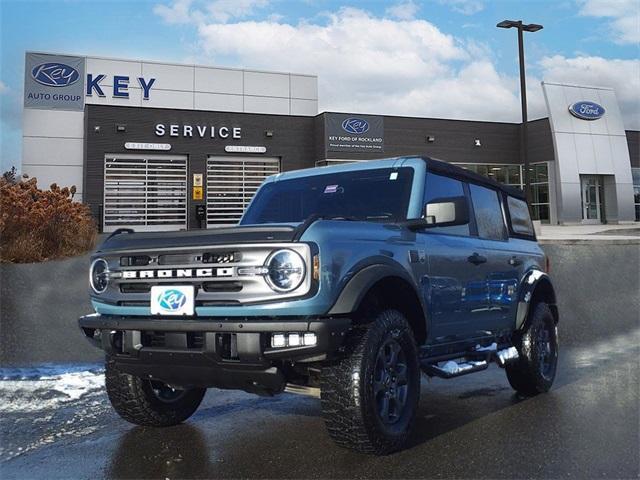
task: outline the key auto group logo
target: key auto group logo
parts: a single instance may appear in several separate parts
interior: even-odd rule
[[[365,134],[369,129],[369,124],[366,120],[358,118],[346,118],[342,124],[342,128],[345,132],[357,135]]]
[[[54,62],[43,63],[34,67],[31,72],[32,78],[37,82],[43,85],[51,87],[64,87],[72,85],[78,81],[80,77],[79,72],[74,68],[66,64]]]
[[[172,290],[167,290],[160,295],[158,299],[158,303],[162,309],[171,312],[180,310],[185,304],[187,300],[186,295],[180,291],[171,289]]]

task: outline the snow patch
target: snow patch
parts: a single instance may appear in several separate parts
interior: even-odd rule
[[[88,396],[97,395],[103,391],[104,383],[104,371],[101,365],[48,365],[26,368],[0,368],[0,412],[4,413],[23,412],[35,412],[60,407]]]

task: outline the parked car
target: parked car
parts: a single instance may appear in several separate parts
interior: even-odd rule
[[[524,396],[548,392],[554,380],[558,353],[558,310],[545,256],[537,243],[524,193],[452,165],[428,158],[404,157],[283,173],[268,178],[258,191],[237,227],[206,230],[159,233],[114,232],[94,254],[90,270],[91,298],[96,313],[82,317],[78,322],[87,339],[106,352],[106,389],[113,407],[125,419],[136,424],[160,427],[177,424],[192,416],[209,387],[239,389],[264,395],[280,394],[287,384],[320,388],[322,413],[330,436],[340,445],[380,455],[402,448],[409,436],[419,402],[421,375],[451,378],[484,370],[493,362],[504,368],[510,385]]]

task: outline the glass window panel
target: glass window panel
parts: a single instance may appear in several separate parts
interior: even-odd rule
[[[520,173],[520,169],[519,165],[510,165],[506,167],[507,171],[507,179],[506,183],[519,186],[521,185]]]
[[[530,235],[534,234],[532,223],[526,201],[509,196],[507,201],[511,220],[511,226],[514,232],[519,234]]]
[[[541,184],[537,185],[532,185],[531,192],[532,190],[532,203],[549,203],[549,188],[548,184]]]
[[[541,163],[533,165],[533,174],[531,180],[532,182],[543,183],[548,183],[548,172],[547,163]]]
[[[506,231],[499,199],[498,194],[495,190],[490,189],[473,184],[470,184],[471,195],[479,236],[483,238],[498,240],[503,240],[506,236]]]

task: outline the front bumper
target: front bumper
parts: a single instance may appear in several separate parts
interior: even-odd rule
[[[340,317],[318,318],[185,318],[133,317],[93,314],[79,318],[79,325],[86,337],[91,343],[105,351],[110,361],[114,362],[120,370],[137,376],[157,379],[173,385],[240,389],[260,393],[276,393],[284,388],[286,379],[280,367],[285,362],[306,362],[321,361],[333,356],[343,343],[344,337],[351,325],[351,319]],[[272,333],[315,333],[317,340],[316,345],[271,348],[271,337]]]

